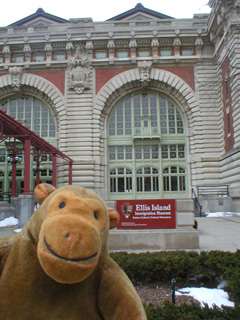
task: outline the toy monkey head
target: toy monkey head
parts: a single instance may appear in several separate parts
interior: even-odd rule
[[[108,209],[100,197],[90,190],[75,186],[66,186],[56,189],[52,186],[47,184],[40,184],[34,189],[35,198],[41,205],[35,213],[36,217],[32,219],[31,230],[33,238],[38,242],[37,247],[37,253],[40,264],[42,268],[49,277],[60,283],[77,283],[86,279],[97,267],[100,256],[107,253],[107,241],[109,228],[114,228],[118,224],[119,218],[118,213],[113,209]]]

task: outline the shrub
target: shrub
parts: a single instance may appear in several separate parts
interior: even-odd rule
[[[147,282],[153,282],[158,281],[163,282],[167,282],[174,278],[177,280],[188,280],[198,274],[201,274],[205,271],[201,264],[205,260],[196,252],[173,251],[171,252],[143,253],[138,254],[132,253],[129,254],[125,252],[112,253],[111,255],[112,257],[128,275],[132,280]],[[212,274],[209,275],[209,270],[205,267],[207,274],[206,276],[211,278]]]
[[[163,307],[156,306],[152,305],[145,306],[144,305],[148,320],[216,320],[218,319],[225,320],[223,319],[232,320],[240,319],[240,310],[237,305],[235,309],[228,307],[219,308],[216,306],[209,308],[207,304],[203,308],[198,305],[194,304],[189,305],[185,304],[179,305],[181,306],[176,306],[170,302],[166,301]]]
[[[193,279],[200,284],[201,283],[207,284],[210,286],[214,283],[216,283],[223,279],[227,281],[231,292],[237,297],[240,298],[240,252],[239,249],[236,253],[224,252],[220,251],[202,252],[199,254],[195,252],[176,251],[150,252],[137,254],[133,253],[122,252],[110,253],[111,256],[127,274],[132,281],[139,281],[148,283],[155,282],[165,283],[170,282],[173,278],[180,283],[188,283]]]

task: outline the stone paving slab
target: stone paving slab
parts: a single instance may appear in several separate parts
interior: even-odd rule
[[[14,230],[18,228],[18,226],[11,226],[7,227],[4,227],[0,228],[0,239],[7,237],[13,234],[15,234]]]
[[[199,236],[200,246],[200,250],[206,251],[215,250],[229,251],[234,252],[238,249],[240,249],[240,217],[225,217],[209,218],[203,217],[201,218],[196,218],[198,225]]]

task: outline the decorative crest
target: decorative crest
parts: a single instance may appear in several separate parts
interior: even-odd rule
[[[82,93],[82,92],[90,87],[89,81],[90,73],[90,68],[89,64],[87,51],[85,47],[79,46],[75,49],[75,52],[71,52],[69,59],[68,66],[69,66],[70,84],[70,88],[76,91],[76,93]]]
[[[12,82],[12,86],[14,90],[15,91],[19,92],[21,88],[21,80],[23,72],[22,68],[17,66],[13,66],[15,67],[10,67],[9,69],[9,73],[11,76]]]
[[[152,61],[139,61],[138,63],[138,67],[140,75],[140,82],[142,89],[147,89],[151,80],[150,79],[150,72],[152,64]]]

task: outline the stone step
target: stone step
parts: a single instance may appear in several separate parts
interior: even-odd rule
[[[166,229],[158,230],[160,229],[144,230],[110,230],[108,242],[108,247],[110,251],[121,250],[119,251],[132,250],[139,250],[143,251],[152,250],[184,250],[199,249],[199,235],[198,231],[192,228],[191,230],[179,229]]]
[[[3,202],[1,203],[0,201],[0,221],[10,217],[13,216],[15,217],[16,215],[16,210],[14,205],[10,203],[11,204]]]

